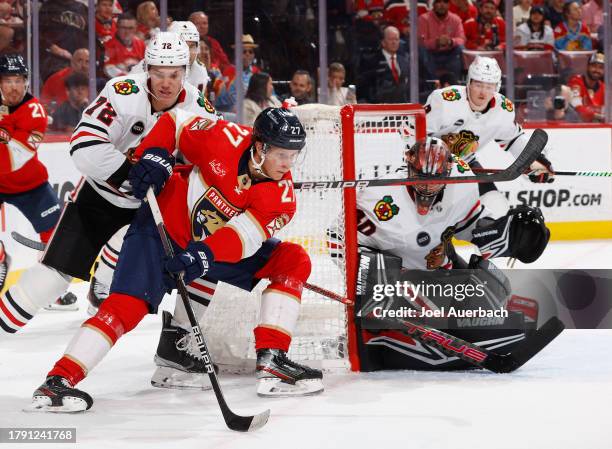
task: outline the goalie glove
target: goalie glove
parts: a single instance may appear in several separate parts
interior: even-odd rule
[[[546,247],[550,237],[550,231],[545,225],[543,216],[539,208],[522,205],[509,210],[505,216],[495,220],[489,218],[481,219],[472,232],[472,243],[476,244],[484,257],[514,257],[524,263],[531,263],[538,259]]]
[[[186,285],[198,278],[207,274],[213,261],[213,254],[209,247],[204,243],[200,241],[191,241],[188,245],[186,249],[178,253],[167,261],[165,267],[167,271],[173,275],[183,272],[183,279]]]
[[[531,181],[531,182],[536,183],[550,183],[554,182],[554,177],[555,173],[552,167],[552,164],[542,153],[530,166],[529,170],[526,173]]]

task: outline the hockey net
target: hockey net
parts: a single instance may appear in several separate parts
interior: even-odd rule
[[[314,104],[296,107],[291,109],[298,115],[307,133],[307,142],[303,159],[292,169],[293,181],[331,181],[374,178],[381,176],[402,165],[405,147],[425,137],[425,113],[421,105],[350,105],[339,107]],[[306,249],[312,259],[312,273],[308,282],[354,300],[357,253],[357,226],[355,200],[355,189],[329,189],[325,190],[296,190],[297,211],[293,219],[279,234],[278,238],[301,244]],[[348,369],[359,370],[359,364],[354,339],[351,307],[304,289],[300,315],[288,356],[294,360],[325,370]],[[255,356],[253,330],[258,323],[261,294],[268,282],[262,280],[252,293],[220,282],[204,320],[203,327],[213,359],[224,371],[243,372],[255,369]]]

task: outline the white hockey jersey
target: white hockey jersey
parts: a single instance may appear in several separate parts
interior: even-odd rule
[[[140,201],[131,195],[131,187],[127,178],[131,166],[130,155],[165,111],[153,112],[146,88],[146,74],[142,73],[114,78],[109,81],[93,103],[83,112],[81,120],[72,134],[70,154],[76,166],[83,174],[88,182],[101,196],[118,207],[131,208],[139,208]],[[216,122],[217,116],[214,107],[191,85],[185,84],[175,106]]]
[[[199,91],[204,93],[210,79],[208,75],[206,67],[196,58],[189,68],[188,75],[186,81],[193,86]],[[134,65],[130,71],[130,74],[140,73],[144,73],[145,69],[145,63],[144,59]]]
[[[411,197],[407,186],[369,187],[357,193],[358,244],[385,251],[402,258],[402,267],[413,269],[452,268],[452,263],[446,255],[453,236],[461,240],[470,241],[477,220],[491,215],[480,202],[477,183],[447,184],[441,199],[436,201],[427,215],[419,215],[414,201]],[[407,177],[407,169],[404,167],[382,178],[398,178]],[[464,176],[454,165],[450,176]]]
[[[466,86],[460,86],[456,85],[433,91],[428,98],[425,106],[427,127],[428,134],[444,139],[453,153],[462,158],[467,162],[471,162],[477,150],[492,141],[497,142],[503,149],[512,153],[515,158],[522,152],[528,140],[520,125],[516,124],[514,104],[503,95],[496,93],[485,111],[481,112],[474,112],[469,105]]]

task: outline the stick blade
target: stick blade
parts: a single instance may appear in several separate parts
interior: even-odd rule
[[[534,162],[544,149],[548,141],[548,134],[543,130],[538,128],[534,130],[523,150],[519,155],[514,162],[506,171],[500,174],[504,180],[513,180],[517,178]]]
[[[226,419],[226,423],[229,429],[232,430],[242,432],[249,432],[254,431],[262,427],[267,423],[270,416],[270,410],[268,409],[256,415],[252,416],[244,416],[234,415]]]
[[[565,327],[562,321],[557,317],[552,317],[534,333],[528,337],[513,351],[508,355],[485,361],[486,368],[498,373],[508,373],[514,371],[522,366],[526,363],[544,348],[562,332]]]

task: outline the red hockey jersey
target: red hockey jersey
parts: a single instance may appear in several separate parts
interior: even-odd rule
[[[11,194],[24,192],[37,187],[48,180],[48,173],[45,167],[39,160],[36,151],[44,136],[47,126],[47,115],[45,109],[37,99],[27,93],[19,105],[10,107],[0,105],[0,133],[6,137],[0,143],[0,192]]]
[[[215,260],[221,262],[236,262],[255,253],[264,241],[273,236],[291,220],[296,210],[295,196],[290,171],[279,181],[268,180],[262,181],[251,178],[248,168],[252,129],[223,120],[216,122],[181,110],[177,110],[163,115],[136,150],[135,156],[139,158],[148,147],[162,147],[171,152],[178,149],[193,165],[193,169],[177,168],[158,198],[161,210],[171,237],[184,248],[190,240],[204,240],[214,253]]]

